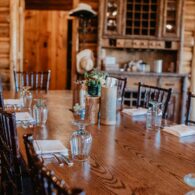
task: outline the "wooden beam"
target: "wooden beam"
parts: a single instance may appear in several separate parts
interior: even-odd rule
[[[26,9],[45,10],[71,10],[73,6],[73,1],[71,0],[26,0]]]

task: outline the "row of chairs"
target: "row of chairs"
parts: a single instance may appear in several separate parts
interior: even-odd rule
[[[49,70],[45,72],[30,72],[14,71],[13,74],[14,74],[15,88],[16,92],[17,92],[25,86],[30,86],[31,88],[31,90],[43,90],[47,93],[49,89],[49,85],[50,81],[51,71]]]
[[[65,181],[57,178],[52,170],[48,170],[44,165],[40,158],[36,154],[34,150],[33,143],[33,138],[31,134],[23,136],[25,145],[28,163],[28,167],[26,167],[24,162],[21,156],[19,151],[18,138],[16,126],[16,117],[14,112],[8,111],[3,110],[3,103],[2,86],[0,80],[0,172],[1,170],[0,179],[0,194],[5,195],[20,195],[24,194],[51,195],[84,195],[85,193],[82,189],[76,188],[70,188]],[[28,181],[27,189],[25,187]]]
[[[171,98],[172,90],[171,88],[168,89],[152,86],[147,85],[140,82],[138,83],[138,87],[137,98],[136,107],[141,107],[148,108],[149,104],[149,101],[154,100],[163,103],[164,107],[163,109],[162,118],[166,119],[168,115],[167,111],[168,111],[169,102]],[[123,109],[125,90],[127,82],[127,78],[125,77],[112,77],[115,78],[118,80],[117,91],[118,100],[120,103],[120,109]],[[195,124],[195,121],[191,120],[190,116],[192,103],[193,98],[195,101],[195,94],[193,94],[190,92],[189,91],[188,97],[186,115],[185,123],[187,126],[190,122],[191,123]]]

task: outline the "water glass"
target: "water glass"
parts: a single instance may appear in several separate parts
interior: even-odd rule
[[[90,124],[88,111],[87,113],[84,107],[83,109],[81,106],[81,108],[73,113],[74,119],[74,120],[73,124],[77,126],[79,128],[75,131],[74,131],[70,139],[70,144],[71,148],[72,158],[75,160],[84,161],[88,159],[89,155],[91,149],[92,139],[91,133],[85,130],[85,127]]]
[[[162,117],[162,110],[163,110],[162,106],[163,104],[159,102],[153,101],[149,102],[149,104],[152,105],[148,108],[146,116],[146,128],[149,129],[157,129],[161,127]]]
[[[48,115],[48,110],[47,106],[45,102],[46,101],[42,99],[38,99],[37,98],[36,103],[33,107],[33,118],[34,118],[37,125],[40,126],[44,126],[46,123]]]
[[[29,91],[25,91],[23,95],[23,103],[25,108],[31,108],[32,102],[33,97],[31,92]]]
[[[84,161],[88,159],[91,148],[92,142],[92,138],[91,134],[87,131],[83,129],[79,129],[79,130],[74,131],[71,137],[70,141],[72,157],[75,160]]]

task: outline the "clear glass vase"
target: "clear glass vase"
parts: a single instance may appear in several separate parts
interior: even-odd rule
[[[83,128],[79,128],[78,130],[74,131],[71,137],[70,141],[72,157],[75,160],[84,161],[88,159],[91,148],[92,141],[92,137],[90,133]]]
[[[92,138],[91,133],[85,130],[85,127],[90,124],[89,118],[89,114],[87,112],[86,114],[85,108],[80,108],[80,109],[74,112],[73,115],[74,118],[73,125],[75,125],[79,128],[77,130],[72,133],[70,140],[71,151],[72,157],[74,160],[83,161],[87,160],[89,156],[91,148],[92,142]]]
[[[41,99],[37,99],[35,104],[33,107],[33,118],[34,118],[37,125],[40,126],[44,126],[46,123],[48,115],[48,110],[45,100]]]
[[[28,90],[32,87],[28,86],[23,86],[22,91],[21,89],[20,95],[23,100],[23,104],[24,108],[29,108],[27,109],[31,108],[33,97],[32,93]]]

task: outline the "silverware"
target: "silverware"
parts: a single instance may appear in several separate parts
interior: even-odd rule
[[[74,165],[72,164],[74,164],[72,160],[71,160],[66,156],[60,153],[60,155],[68,166],[70,167]]]
[[[56,158],[59,164],[59,166],[64,166],[64,164],[58,156],[54,153],[52,155]]]

